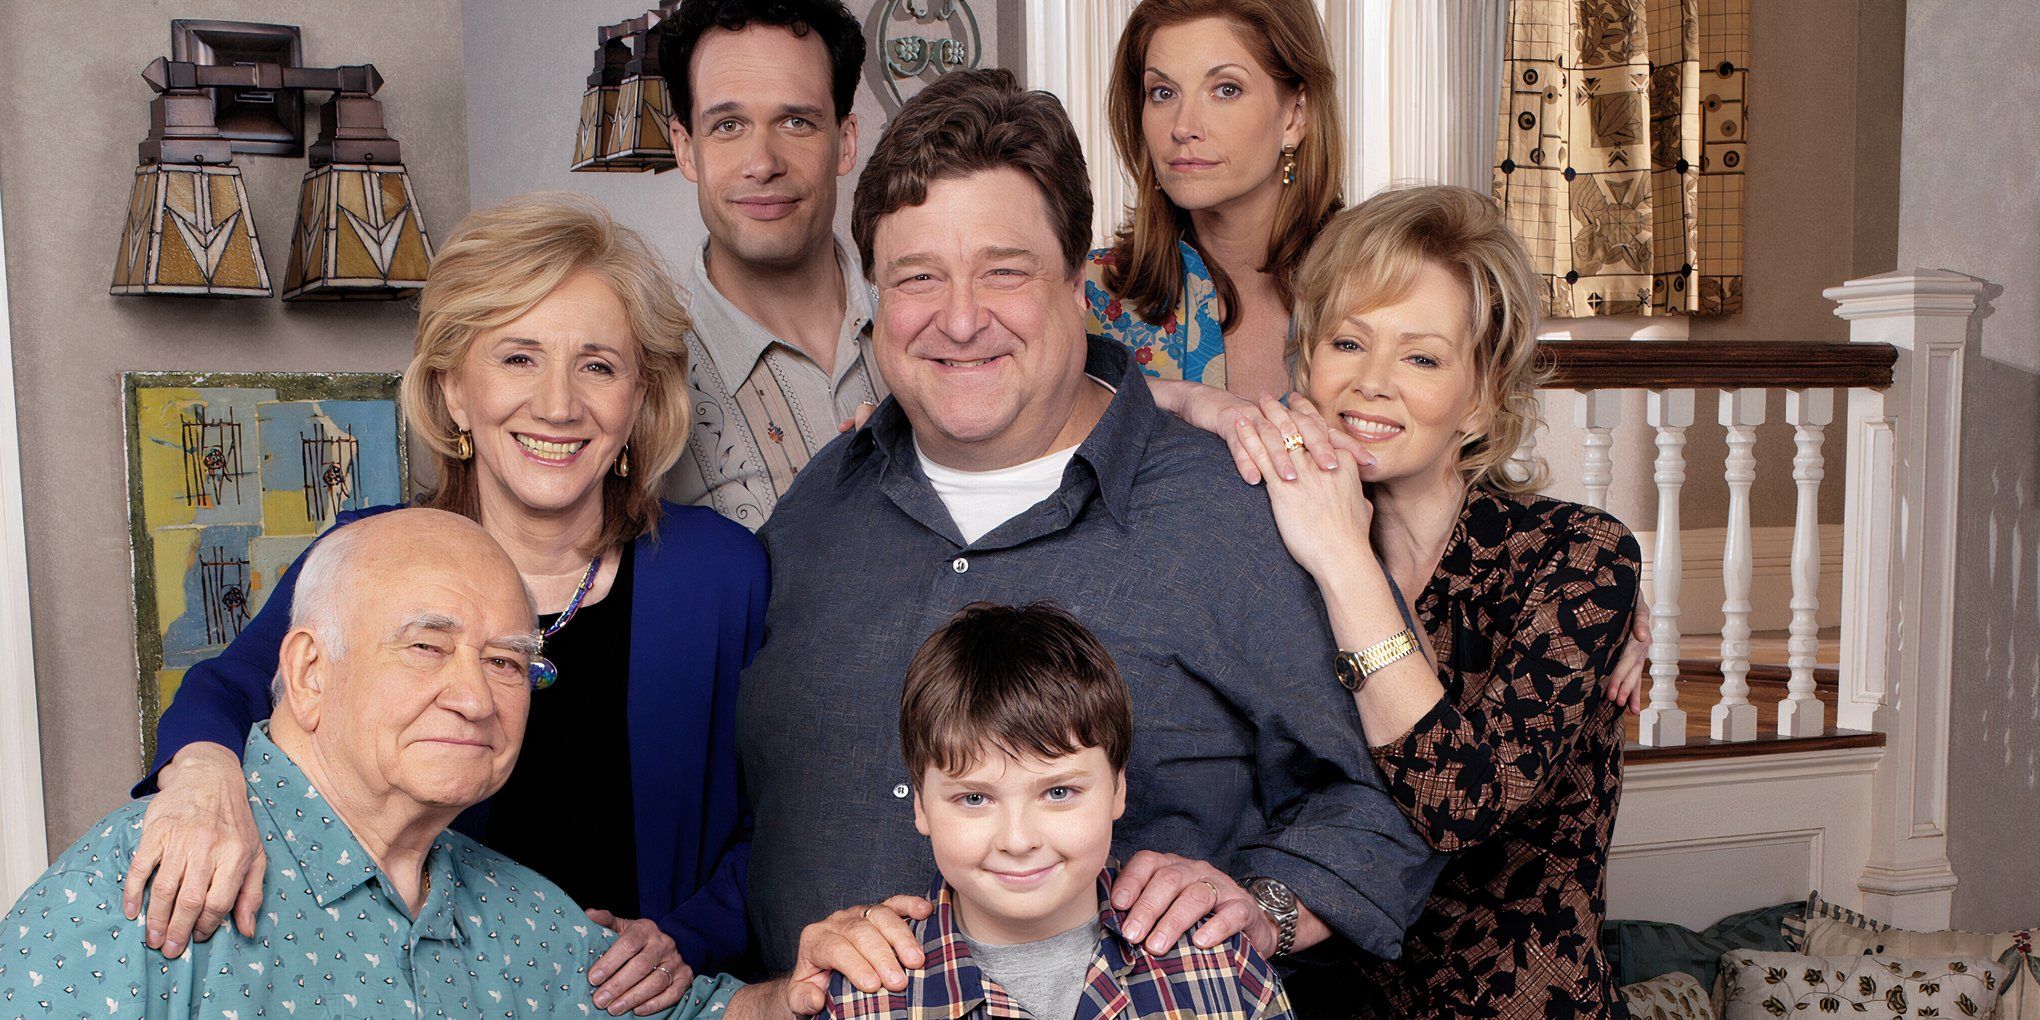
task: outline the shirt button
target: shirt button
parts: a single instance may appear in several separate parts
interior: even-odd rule
[[[899,783],[893,789],[893,794],[896,798],[903,799],[909,796],[910,792],[910,788],[908,784],[904,783]]]
[[[969,566],[966,558],[962,557],[958,557],[953,560],[951,565],[954,572],[960,574],[967,572]]]

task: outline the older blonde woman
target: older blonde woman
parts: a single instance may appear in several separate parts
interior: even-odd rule
[[[1492,199],[1464,188],[1428,187],[1386,192],[1332,219],[1298,273],[1294,354],[1302,400],[1268,409],[1277,427],[1296,436],[1295,418],[1314,418],[1364,445],[1372,464],[1340,451],[1332,471],[1302,457],[1294,481],[1270,476],[1267,489],[1289,551],[1317,580],[1342,654],[1338,665],[1391,794],[1426,841],[1453,856],[1397,962],[1373,965],[1360,987],[1378,987],[1392,1016],[1607,1016],[1617,998],[1596,936],[1603,915],[1608,844],[1621,782],[1622,705],[1595,695],[1617,662],[1637,599],[1639,551],[1628,530],[1605,512],[1534,495],[1534,481],[1510,474],[1509,459],[1536,414],[1535,275]],[[1255,430],[1240,430],[1251,456],[1270,471],[1269,449]]]
[[[685,314],[673,283],[645,242],[582,196],[539,193],[469,215],[436,256],[421,302],[415,355],[404,379],[403,406],[413,432],[433,451],[439,484],[417,503],[474,518],[510,555],[542,614],[544,657],[534,668],[531,720],[515,769],[500,793],[462,816],[456,827],[555,881],[621,938],[591,969],[593,1003],[613,1013],[666,1009],[687,989],[690,969],[718,970],[744,949],[743,876],[748,853],[736,783],[732,723],[738,672],[761,640],[767,575],[762,550],[747,531],[706,509],[661,504],[658,483],[687,440]],[[159,726],[156,770],[137,791],[160,782],[125,889],[130,918],[148,901],[148,943],[174,956],[232,915],[247,934],[261,901],[262,858],[236,757],[251,724],[271,711],[270,688],[298,573],[295,565],[280,577],[265,607],[222,655],[191,670]],[[337,527],[392,508],[341,515]]]

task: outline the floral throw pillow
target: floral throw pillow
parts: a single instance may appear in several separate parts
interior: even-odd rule
[[[1987,1019],[1993,1016],[2005,975],[1997,963],[1981,958],[1941,957],[1904,958],[1869,955],[1815,957],[1792,953],[1733,951],[1722,956],[1722,1020],[1769,1020],[1787,1017],[1934,1017]]]
[[[1982,957],[1995,960],[2006,975],[2000,989],[1998,1020],[2040,1020],[2040,957],[2034,957],[2035,929],[1988,933],[1954,931],[1922,932],[1900,929],[1821,900],[1816,891],[1807,902],[1803,920],[1788,918],[1785,922],[1789,943],[1797,939],[1792,948],[1816,957],[1856,953],[1909,958],[1954,957]]]
[[[1694,976],[1681,972],[1672,972],[1622,987],[1619,992],[1625,1000],[1632,1020],[1716,1020],[1716,1014],[1707,991]]]

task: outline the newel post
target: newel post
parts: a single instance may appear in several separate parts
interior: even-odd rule
[[[1856,279],[1824,292],[1850,324],[1851,342],[1892,344],[1899,350],[1892,387],[1885,391],[1852,389],[1844,422],[1847,450],[1841,686],[1837,723],[1840,728],[1883,731],[1888,743],[1877,777],[1867,865],[1858,882],[1864,912],[1902,927],[1925,931],[1947,928],[1956,880],[1947,856],[1947,770],[1953,625],[1953,591],[1964,355],[1970,322],[1985,284],[1953,272],[1920,269]]]

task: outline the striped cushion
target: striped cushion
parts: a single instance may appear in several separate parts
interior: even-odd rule
[[[1833,922],[1837,926],[1855,929],[1872,934],[1889,930],[1891,926],[1822,899],[1817,890],[1810,893],[1803,912],[1795,916],[1787,916],[1783,921],[1783,930],[1788,949],[1795,952],[1808,952],[1808,927],[1818,920]]]

